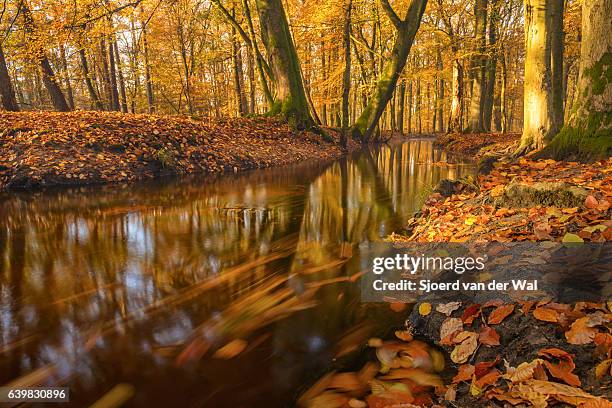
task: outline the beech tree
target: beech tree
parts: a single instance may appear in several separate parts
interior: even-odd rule
[[[279,114],[290,123],[300,129],[315,128],[315,122],[310,112],[302,77],[299,60],[291,34],[284,8],[280,0],[256,0],[260,22],[262,39],[267,52],[274,80],[276,92],[271,114]]]
[[[418,29],[427,4],[427,0],[411,0],[408,7],[405,18],[401,19],[395,12],[387,0],[380,0],[383,9],[396,31],[396,37],[390,57],[383,70],[375,88],[374,94],[352,128],[353,137],[366,141],[370,140],[389,101],[392,97],[399,77],[404,67]]]
[[[584,2],[582,7],[582,41],[581,45],[579,78],[575,101],[568,122],[548,147],[540,155],[560,159],[574,157],[585,160],[590,160],[609,157],[612,152],[612,34],[612,3],[608,0],[593,0]]]
[[[515,153],[518,155],[542,148],[554,137],[554,125],[552,101],[551,54],[551,31],[550,16],[551,10],[550,6],[551,0],[525,0],[525,42],[526,54],[525,58],[524,101],[524,127],[519,150]]]
[[[13,86],[9,75],[5,57],[1,44],[0,45],[0,95],[2,99],[2,105],[5,110],[10,111],[19,111],[19,107],[16,98]]]

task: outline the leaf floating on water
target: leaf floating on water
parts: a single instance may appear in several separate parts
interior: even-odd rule
[[[213,354],[213,358],[224,359],[231,359],[235,357],[239,354],[245,349],[248,344],[248,342],[244,340],[240,339],[235,339],[218,350]]]
[[[134,387],[130,384],[121,383],[117,385],[108,392],[100,399],[90,406],[90,408],[118,408],[122,406],[129,400],[132,398],[135,392]]]

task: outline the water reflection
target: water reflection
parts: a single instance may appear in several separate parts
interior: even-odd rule
[[[388,326],[393,317],[386,308],[360,305],[357,279],[362,268],[359,255],[361,248],[397,229],[419,206],[424,193],[441,178],[456,178],[474,170],[463,164],[448,165],[445,154],[433,149],[431,141],[420,140],[364,152],[334,163],[304,165],[232,175],[214,180],[191,179],[120,188],[113,186],[0,197],[0,385],[42,369],[47,383],[70,385],[73,407],[90,404],[118,383],[128,382],[137,390],[128,406],[290,406],[300,387],[327,369],[336,355],[351,365],[351,350],[373,331]],[[235,339],[246,340],[247,348],[237,357],[229,360],[211,357],[219,348]]]

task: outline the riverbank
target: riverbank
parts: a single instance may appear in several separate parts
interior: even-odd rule
[[[492,152],[499,154],[513,150],[518,140],[513,134],[505,138],[491,137],[488,142],[482,140],[481,135],[463,135],[463,139],[450,135],[438,140],[436,144],[450,152],[468,155],[481,162],[481,172],[476,179],[440,184],[425,201],[421,211],[408,221],[405,230],[390,236],[388,240],[398,242],[482,242],[541,241],[600,242],[612,240],[612,212],[610,206],[612,199],[612,159],[587,164],[549,160],[535,160],[528,157],[513,161],[503,159],[496,161],[488,160]]]
[[[69,113],[41,112],[0,113],[0,190],[126,182],[130,182],[173,175],[204,173],[214,174],[285,165],[312,159],[336,159],[344,154],[339,145],[338,135],[330,131],[334,142],[325,141],[321,136],[309,132],[299,131],[273,118],[192,119],[187,117],[81,111]],[[349,150],[357,146],[351,142]]]
[[[610,407],[612,379],[612,303],[589,298],[567,304],[552,299],[553,293],[538,291],[528,297],[502,292],[489,294],[490,299],[483,302],[464,296],[461,301],[451,301],[434,294],[420,296],[416,305],[390,303],[389,307],[405,320],[405,327],[395,327],[364,344],[361,352],[368,362],[357,372],[329,372],[301,396],[300,403],[306,407],[326,406],[375,407],[404,406],[460,407],[567,406],[584,408]],[[470,157],[481,162],[481,173],[475,178],[442,182],[426,199],[420,212],[410,219],[405,230],[390,236],[387,240],[397,243],[424,242],[468,242],[473,243],[543,241],[521,255],[526,265],[550,264],[550,240],[571,243],[612,241],[612,159],[589,164],[523,158],[517,161],[503,159],[504,153],[512,152],[517,147],[518,135],[449,135],[438,138],[436,145],[448,152]],[[606,248],[599,248],[592,258],[606,259]],[[495,261],[499,264],[510,263],[511,257],[497,255]],[[602,289],[604,300],[608,289]],[[571,261],[563,266],[571,269]],[[561,288],[571,292],[571,286]]]

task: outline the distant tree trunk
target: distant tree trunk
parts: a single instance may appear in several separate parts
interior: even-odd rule
[[[70,108],[72,111],[74,108],[74,97],[70,79],[67,59],[66,55],[65,48],[62,43],[60,46],[60,56],[62,64],[62,69],[64,76],[65,83],[67,92],[67,101]]]
[[[126,89],[121,60],[118,49],[118,43],[115,35],[113,33],[113,46],[115,58],[116,65],[116,69],[118,80],[121,111],[127,114],[128,109]]]
[[[0,43],[0,93],[2,100],[2,105],[4,110],[11,111],[19,111],[19,108],[8,70],[4,53]]]
[[[146,93],[147,97],[148,111],[150,113],[155,113],[155,101],[151,76],[150,70],[149,53],[148,45],[146,28],[143,26],[142,33],[143,45],[145,77]]]
[[[109,80],[110,90],[111,94],[112,110],[116,111],[120,111],[121,108],[119,100],[119,95],[117,83],[116,69],[113,45],[112,37],[111,39],[109,35],[108,42],[108,54],[109,76]]]
[[[488,0],[475,0],[474,12],[475,16],[475,27],[476,35],[475,39],[476,45],[476,55],[473,59],[472,72],[472,93],[469,114],[469,122],[467,131],[476,133],[484,131],[483,120],[483,106],[486,88],[486,64],[487,59],[485,54],[487,23],[487,8]]]
[[[444,132],[444,110],[445,88],[445,82],[442,74],[443,68],[443,62],[441,52],[438,45],[437,56],[437,67],[439,74],[436,96],[436,110],[437,108],[436,117],[437,121],[436,126],[436,131],[441,133]]]
[[[455,58],[453,61],[453,85],[451,107],[451,114],[448,129],[449,133],[456,132],[461,132],[463,128],[463,120],[464,112],[463,107],[464,85],[463,76],[464,78],[464,71],[463,66],[459,59]]]
[[[255,63],[253,53],[251,47],[247,47],[248,76],[249,80],[249,113],[256,114],[256,95],[255,72]]]
[[[256,0],[260,21],[262,38],[270,59],[270,64],[276,84],[276,93],[275,104],[270,113],[279,114],[298,129],[304,129],[316,127],[315,122],[310,113],[301,73],[298,56],[292,39],[286,15],[281,0]]]
[[[79,56],[81,60],[81,68],[83,71],[83,77],[85,80],[85,85],[89,94],[89,97],[95,108],[99,110],[104,110],[104,105],[103,105],[91,79],[91,74],[89,71],[89,65],[87,62],[87,56],[85,53],[85,48],[81,47],[79,50]]]
[[[612,82],[611,77],[612,63],[612,3],[608,0],[592,0],[583,2],[582,17],[582,36],[579,79],[577,86],[576,97],[568,123],[544,151],[541,156],[559,159],[570,158],[575,158],[583,160],[591,160],[608,158],[612,153]]]
[[[401,135],[405,134],[404,133],[404,115],[405,105],[406,91],[406,87],[405,80],[403,80],[400,85],[399,104],[397,124],[398,124],[398,129]]]
[[[381,5],[397,31],[397,36],[390,56],[377,83],[374,94],[364,110],[353,126],[352,133],[354,137],[367,141],[371,138],[377,126],[379,120],[394,92],[399,77],[404,67],[427,4],[427,0],[410,0],[405,19],[401,20],[391,7],[387,0],[381,0]]]
[[[501,133],[506,133],[508,130],[507,100],[507,65],[505,51],[501,58],[501,67],[502,71],[501,76],[500,99]]]
[[[526,42],[524,93],[524,127],[520,146],[516,154],[518,155],[542,148],[554,137],[554,125],[552,105],[552,91],[550,67],[551,63],[550,32],[550,0],[525,0],[525,20]]]
[[[489,20],[489,57],[486,64],[486,82],[485,95],[483,103],[483,129],[488,132],[491,131],[491,126],[495,91],[495,87],[497,72],[497,66],[498,52],[496,42],[497,44],[497,36],[499,17],[500,0],[491,0],[491,14]]]
[[[327,105],[326,101],[327,97],[327,75],[326,60],[325,43],[322,39],[320,46],[321,68],[323,89],[322,92],[323,101],[321,110],[322,114],[322,123],[327,126],[328,120]],[[320,34],[323,36],[323,33]]]
[[[394,91],[392,99],[391,100],[389,108],[390,124],[390,129],[391,131],[395,131],[397,130],[396,117],[396,94]]]
[[[232,59],[234,67],[234,88],[235,90],[239,116],[245,116],[248,112],[248,108],[244,86],[244,77],[243,73],[241,49],[237,36],[236,28],[232,26]],[[232,14],[234,14],[234,10],[232,10]]]
[[[43,49],[38,49],[36,52],[36,57],[39,61],[42,73],[42,77],[43,83],[49,94],[53,105],[56,110],[62,112],[70,111],[70,108],[67,103],[63,93],[58,83],[50,63]],[[34,34],[35,24],[30,10],[24,1],[20,1],[21,13],[24,19],[24,26],[26,33],[30,36]]]
[[[407,128],[407,133],[410,134],[412,133],[413,110],[413,82],[409,80],[408,97],[408,107]]]
[[[342,113],[342,122],[341,145],[343,148],[347,148],[349,121],[349,99],[351,79],[351,41],[350,37],[351,29],[351,22],[352,0],[348,0],[346,7],[345,15],[344,34],[343,38],[344,42],[344,53],[345,65],[343,77]]]
[[[551,13],[550,17],[551,33],[551,74],[552,96],[553,124],[553,132],[556,134],[563,127],[564,117],[564,101],[565,97],[564,80],[564,22],[564,4],[565,0],[551,0]]]
[[[417,115],[417,119],[416,117],[417,122],[416,126],[418,134],[422,134],[422,98],[421,85],[421,81],[420,77],[418,77],[416,83],[416,101],[415,112]]]

